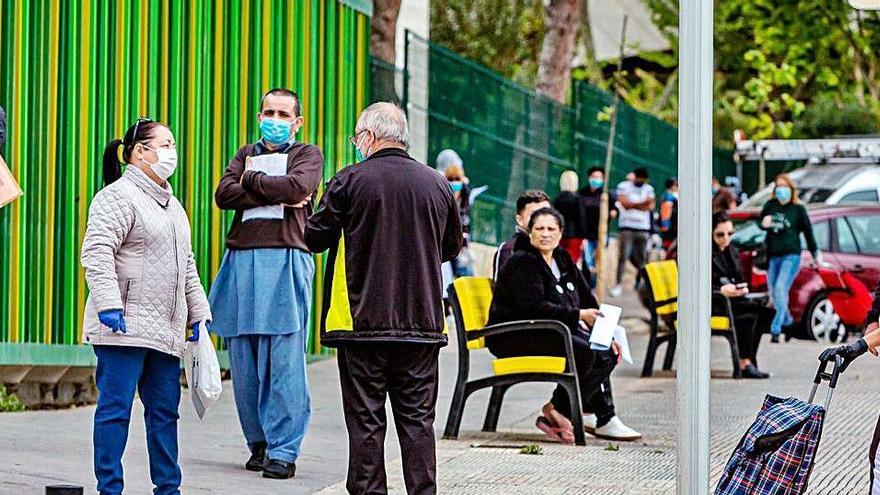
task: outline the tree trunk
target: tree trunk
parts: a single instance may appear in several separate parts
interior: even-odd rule
[[[371,40],[370,51],[373,56],[390,64],[395,64],[395,51],[396,25],[401,4],[401,0],[373,0],[373,16],[371,20]]]
[[[538,93],[546,95],[560,103],[564,103],[569,91],[571,72],[571,65],[575,52],[575,48],[582,19],[583,0],[550,0],[545,3],[545,22],[546,30],[540,55],[536,89]]]

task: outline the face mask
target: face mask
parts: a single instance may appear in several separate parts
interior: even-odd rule
[[[144,145],[145,148],[155,151],[157,155],[157,162],[153,163],[146,162],[157,176],[166,181],[174,172],[176,168],[178,159],[176,149],[163,149],[165,148],[155,149]]]
[[[636,181],[633,183],[636,187],[640,188],[645,184],[644,182]]]
[[[360,146],[359,145],[355,145],[355,150],[356,158],[357,162],[362,162],[367,159],[369,155],[362,151]]]
[[[263,118],[260,122],[260,131],[263,138],[268,144],[275,146],[279,146],[289,141],[291,136],[292,122],[271,118]]]
[[[783,204],[787,203],[791,200],[792,194],[791,189],[787,186],[777,186],[775,190],[775,195],[777,199]]]
[[[715,187],[712,187],[712,194],[713,196],[717,194],[719,191],[719,189]]]
[[[600,179],[590,178],[589,181],[589,185],[594,189],[598,189],[602,188],[604,184],[604,180]]]
[[[451,188],[454,193],[456,193],[460,192],[463,188],[463,183],[460,181],[450,181],[449,183]]]

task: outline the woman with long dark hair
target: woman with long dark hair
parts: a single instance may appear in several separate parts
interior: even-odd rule
[[[123,490],[122,458],[126,444],[133,400],[136,390],[143,404],[151,478],[157,495],[175,495],[180,493],[181,473],[178,463],[177,421],[180,398],[180,359],[183,353],[186,328],[193,327],[193,338],[197,338],[200,324],[211,321],[209,305],[198,275],[191,246],[190,227],[186,212],[174,196],[168,178],[175,172],[177,157],[174,136],[166,125],[147,119],[140,119],[125,132],[122,140],[112,140],[105,149],[103,159],[103,187],[91,202],[81,258],[90,292],[86,305],[82,340],[91,344],[97,357],[96,384],[99,392],[93,430],[94,468],[100,494],[120,494]]]
[[[720,291],[730,302],[734,317],[734,326],[736,331],[740,358],[739,364],[743,378],[768,378],[769,374],[760,371],[757,366],[757,354],[761,338],[773,316],[773,311],[767,307],[768,298],[767,294],[751,293],[745,280],[739,261],[739,253],[731,244],[734,229],[732,221],[725,211],[713,214],[712,286],[713,291]],[[727,308],[721,305],[716,296],[713,300],[713,316],[727,316]]]

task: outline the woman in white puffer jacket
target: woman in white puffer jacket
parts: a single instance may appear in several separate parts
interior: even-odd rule
[[[83,329],[83,341],[93,344],[97,360],[96,382],[99,393],[94,420],[94,465],[98,491],[102,494],[121,494],[123,487],[122,457],[128,435],[128,428],[135,391],[139,392],[143,404],[151,475],[156,494],[179,495],[181,475],[178,463],[177,425],[180,396],[180,364],[187,326],[197,335],[200,322],[211,321],[210,309],[197,272],[191,246],[189,220],[167,181],[176,168],[177,158],[174,137],[166,125],[146,119],[139,119],[126,133],[123,140],[114,140],[105,148],[103,164],[104,187],[92,200],[81,257],[90,294],[87,301]],[[121,163],[128,165],[122,174]]]

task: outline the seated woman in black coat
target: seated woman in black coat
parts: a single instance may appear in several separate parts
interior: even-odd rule
[[[713,217],[712,289],[719,291],[730,299],[736,329],[742,374],[743,378],[768,378],[769,374],[758,371],[756,357],[762,334],[768,329],[775,312],[766,306],[770,297],[766,294],[749,293],[739,262],[738,252],[730,245],[734,227],[726,212],[717,212]],[[727,316],[727,311],[716,296],[713,300],[713,316]]]
[[[583,408],[592,413],[585,416],[584,421],[586,431],[600,438],[627,441],[641,439],[641,434],[628,427],[615,415],[614,406],[607,380],[619,360],[619,349],[615,342],[611,350],[593,350],[590,346],[588,329],[600,315],[597,302],[587,285],[582,274],[565,251],[559,247],[564,222],[562,216],[553,208],[542,208],[533,213],[528,228],[529,237],[518,239],[513,254],[503,266],[496,282],[489,318],[489,325],[519,320],[540,319],[558,320],[567,326],[571,332]],[[487,338],[487,346],[494,355],[501,358],[529,355],[565,356],[562,338],[548,331],[537,330],[495,336]],[[571,408],[565,388],[557,387],[550,402],[543,407],[541,415],[535,425],[556,441],[574,443],[573,427],[569,417]]]

